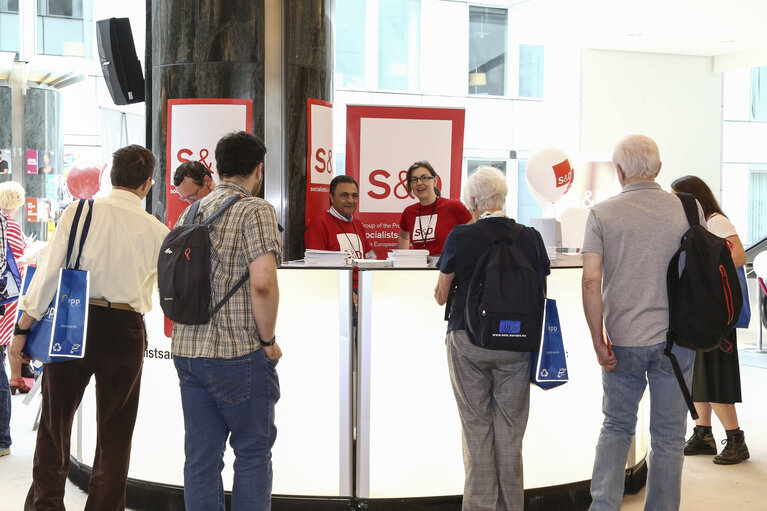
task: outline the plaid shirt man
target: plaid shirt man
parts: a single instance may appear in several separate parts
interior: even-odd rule
[[[282,247],[273,206],[264,200],[253,196],[244,188],[232,182],[222,182],[207,196],[201,200],[196,219],[201,221],[210,216],[228,199],[238,194],[246,196],[224,212],[210,227],[211,255],[211,304],[216,304],[230,291],[241,277],[248,272],[248,266],[252,261],[269,252],[275,252],[278,266],[280,264]],[[172,339],[172,355],[193,358],[201,357],[232,359],[260,349],[259,332],[252,312],[249,286],[246,282],[205,325],[174,324]],[[178,222],[184,222],[188,209],[179,216]]]

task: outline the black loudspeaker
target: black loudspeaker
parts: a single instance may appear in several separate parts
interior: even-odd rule
[[[145,84],[141,66],[137,57],[129,19],[125,18],[111,18],[97,21],[97,41],[100,60],[103,74],[111,96],[116,106],[145,101]]]

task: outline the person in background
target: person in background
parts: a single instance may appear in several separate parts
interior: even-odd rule
[[[516,222],[506,217],[504,206],[507,189],[506,178],[499,170],[489,167],[480,167],[466,182],[462,196],[477,224],[456,226],[447,236],[438,265],[440,271],[434,297],[439,305],[445,305],[452,286],[458,286],[451,304],[446,340],[449,372],[462,424],[465,483],[463,497],[463,511],[494,510],[503,511],[522,510],[524,506],[522,447],[529,411],[531,353],[486,349],[472,344],[467,332],[464,311],[467,287],[472,277],[478,259],[490,246],[490,242],[479,229],[479,225],[485,226],[498,236],[510,233]],[[545,290],[545,276],[550,273],[550,263],[540,234],[534,228],[524,227],[515,243],[538,272]]]
[[[612,511],[620,509],[624,493],[625,468],[636,425],[639,402],[649,386],[650,404],[650,434],[647,481],[644,510],[678,510],[681,499],[681,486],[687,407],[668,356],[664,354],[669,318],[666,276],[668,265],[689,225],[681,201],[654,182],[661,168],[658,146],[651,138],[641,135],[630,135],[620,140],[615,147],[612,158],[622,192],[598,203],[590,211],[585,229],[583,248],[582,298],[584,313],[597,359],[601,367],[603,393],[602,408],[604,419],[597,444],[590,489],[592,498],[591,511]],[[691,381],[694,351],[674,345],[672,351],[676,357],[687,385]]]
[[[732,329],[731,333],[723,340],[719,348],[706,352],[696,352],[693,370],[692,397],[699,416],[692,435],[687,441],[684,448],[684,455],[714,454],[713,462],[717,464],[736,464],[749,459],[750,455],[744,437],[744,432],[740,429],[735,404],[742,402],[736,329]],[[719,206],[717,201],[708,185],[698,177],[688,175],[675,180],[671,186],[673,193],[682,192],[692,194],[702,206],[707,228],[712,233],[727,240],[735,267],[742,267],[746,262],[745,251],[734,227]],[[712,409],[716,414],[726,431],[726,446],[719,455],[712,432],[711,421]]]
[[[56,173],[54,169],[51,165],[51,156],[48,151],[44,151],[41,157],[42,163],[39,168],[39,173],[46,174],[51,174]]]
[[[184,502],[187,511],[225,510],[225,497],[221,474],[227,439],[235,454],[231,509],[268,511],[271,507],[272,473],[272,447],[276,439],[275,406],[280,396],[277,364],[282,355],[275,333],[279,296],[277,269],[281,261],[282,247],[274,206],[256,196],[263,182],[263,163],[266,150],[263,140],[252,134],[241,131],[226,135],[217,142],[215,156],[221,181],[213,192],[200,201],[197,216],[202,220],[206,219],[228,200],[238,195],[244,196],[223,213],[214,224],[215,236],[211,236],[211,303],[219,303],[246,271],[249,275],[248,285],[240,287],[206,324],[188,325],[174,322],[172,336],[172,355],[179,378],[185,429]],[[188,207],[178,219],[179,226],[190,212]]]
[[[6,346],[0,346],[0,458],[9,455],[12,442],[10,431],[10,423],[12,407],[11,404],[11,393],[5,367],[6,350]],[[4,247],[7,242],[7,223],[4,215],[0,215],[0,242]],[[6,250],[0,251],[0,271],[4,271],[6,264]],[[1,305],[0,309],[5,309]]]
[[[427,249],[430,256],[437,256],[441,253],[448,234],[455,225],[465,224],[472,221],[472,215],[461,200],[442,198],[436,184],[437,174],[429,162],[424,160],[413,163],[408,169],[406,186],[409,193],[413,193],[419,202],[408,207],[403,211],[400,221],[400,229],[397,242],[398,249]]]
[[[212,178],[210,170],[203,164],[197,161],[188,161],[178,166],[173,175],[173,184],[181,200],[190,204],[206,196],[215,189],[216,185]]]
[[[135,144],[115,150],[110,176],[113,188],[103,197],[95,198],[89,233],[80,256],[81,268],[90,272],[90,294],[85,354],[82,359],[44,365],[42,380],[42,409],[33,463],[32,482],[24,505],[25,510],[62,510],[70,458],[70,433],[77,408],[92,377],[96,380],[96,406],[97,440],[93,468],[88,485],[86,511],[120,511],[124,509],[132,438],[139,402],[144,353],[147,341],[143,314],[152,310],[152,291],[156,288],[157,261],[162,242],[169,231],[162,223],[144,210],[142,203],[151,189],[155,158],[149,149]],[[66,263],[69,236],[72,228],[82,233],[82,225],[73,225],[78,203],[72,203],[65,211],[49,245],[47,251],[19,305],[24,311],[16,324],[10,355],[19,360],[26,359],[23,350],[33,322],[42,318],[56,294],[59,271]]]
[[[370,246],[363,224],[353,216],[359,201],[357,183],[351,176],[340,175],[333,178],[330,184],[329,195],[330,207],[327,212],[323,213],[311,221],[305,232],[305,245],[307,249],[338,251],[345,251],[349,259],[375,259],[375,255]]]
[[[25,190],[18,182],[8,181],[0,184],[0,209],[7,223],[7,239],[23,280],[26,269],[25,264],[24,253],[27,247],[27,242],[20,226],[13,218],[17,211],[25,202]],[[0,345],[8,346],[11,341],[18,308],[18,300],[6,305],[5,312],[0,319]],[[12,395],[17,392],[26,393],[30,390],[29,386],[24,382],[22,372],[22,362],[12,357],[9,361],[11,371],[10,384]],[[5,252],[5,244],[1,249]]]

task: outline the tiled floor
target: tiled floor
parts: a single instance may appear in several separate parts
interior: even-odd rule
[[[765,433],[767,421],[767,408],[764,404],[767,393],[767,353],[757,354],[748,351],[754,348],[744,342],[754,342],[746,336],[741,342],[741,370],[744,404],[738,405],[741,427],[745,432],[751,456],[750,461],[734,466],[720,466],[712,464],[710,456],[686,457],[683,475],[683,493],[681,510],[686,511],[713,510],[767,510],[767,437]],[[14,441],[11,455],[0,459],[0,511],[22,509],[24,499],[31,481],[31,469],[35,438],[32,428],[39,401],[39,395],[27,406],[23,405],[24,396],[16,394],[13,398],[12,432]],[[66,489],[65,506],[70,511],[83,510],[87,495],[69,482]],[[625,497],[622,509],[626,511],[643,510],[643,491],[636,495]],[[714,432],[717,439],[723,438],[724,434],[720,424],[714,423]]]

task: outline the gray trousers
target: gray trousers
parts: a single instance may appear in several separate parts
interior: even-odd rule
[[[522,511],[524,507],[524,492],[522,454],[522,440],[527,424],[529,408],[531,354],[515,352],[484,349],[471,344],[466,331],[461,330],[447,333],[447,351],[450,376],[462,425],[465,474],[465,482],[462,511]]]

